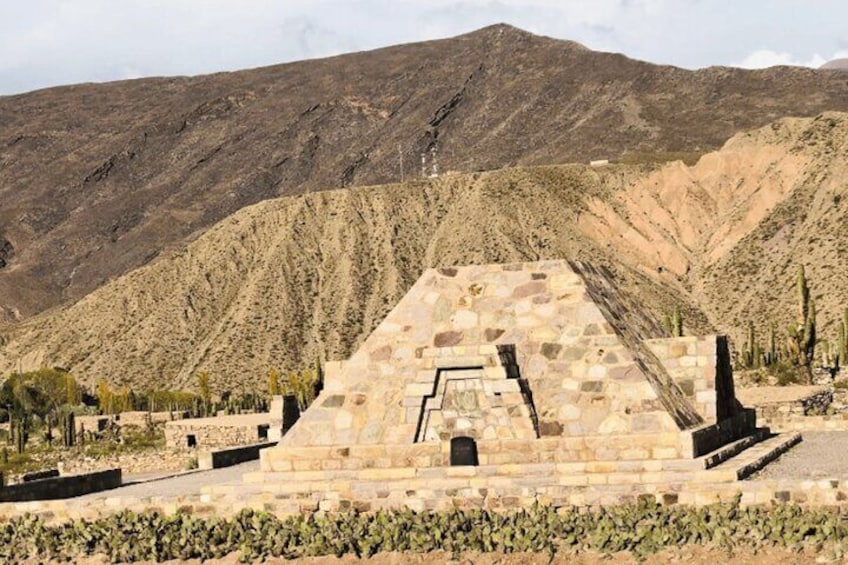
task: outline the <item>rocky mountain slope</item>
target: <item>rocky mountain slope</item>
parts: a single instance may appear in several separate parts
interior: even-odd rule
[[[628,155],[650,160],[666,152],[697,154],[714,149],[741,128],[758,127],[784,115],[811,116],[825,110],[848,110],[848,80],[843,72],[784,68],[750,71],[722,67],[691,71],[630,60],[622,55],[595,52],[571,42],[538,37],[501,24],[456,38],[257,69],[189,78],[165,78],[61,87],[0,99],[0,318],[19,319],[77,300],[103,284],[197,237],[212,225],[245,206],[273,197],[350,186],[398,181],[402,155],[406,178],[418,174],[420,154],[436,147],[440,169],[468,172],[520,165],[554,164]]]
[[[845,283],[848,144],[848,114],[828,113],[813,119],[785,119],[753,132],[739,134],[690,168],[677,161],[663,166],[614,165],[597,169],[581,165],[521,167],[481,173],[445,175],[433,180],[319,192],[271,200],[244,209],[219,223],[183,249],[170,251],[154,262],[113,281],[72,306],[45,313],[1,331],[7,344],[0,352],[0,371],[48,365],[68,366],[87,383],[100,377],[137,386],[192,386],[196,372],[208,371],[218,385],[262,387],[267,368],[295,369],[317,358],[344,358],[388,312],[426,266],[568,257],[613,267],[624,289],[649,307],[657,317],[677,304],[685,305],[687,330],[695,333],[716,329],[736,335],[747,319],[789,321],[794,312],[794,268],[805,264],[819,308],[823,336],[833,332],[837,314],[848,301]]]

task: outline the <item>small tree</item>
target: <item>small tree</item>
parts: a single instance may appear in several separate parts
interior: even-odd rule
[[[208,414],[209,407],[211,403],[211,393],[210,378],[207,372],[203,372],[198,375],[198,387],[200,396],[202,403],[202,411],[204,416]]]
[[[96,389],[96,395],[101,412],[105,414],[110,414],[114,412],[114,394],[106,379],[101,379],[97,382]]]
[[[280,372],[275,369],[271,369],[268,373],[268,391],[270,398],[282,394],[280,378],[281,377]]]

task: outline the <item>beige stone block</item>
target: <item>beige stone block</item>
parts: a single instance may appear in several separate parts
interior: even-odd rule
[[[689,355],[679,358],[679,363],[681,367],[688,368],[693,368],[697,366],[697,358],[693,356],[687,356]]]
[[[641,483],[641,476],[637,473],[611,473],[607,475],[607,483],[611,485],[632,485]]]
[[[410,479],[416,476],[416,468],[371,468],[361,470],[359,474],[360,478],[367,480],[381,480],[404,479]]]
[[[616,465],[614,462],[606,461],[587,461],[585,465],[585,473],[613,473],[616,469]]]
[[[556,472],[561,475],[585,474],[587,462],[560,462],[555,465]]]
[[[585,474],[575,474],[571,475],[567,475],[561,476],[557,479],[558,484],[564,486],[584,486],[589,484],[589,475]]]
[[[695,401],[699,403],[716,403],[716,395],[715,391],[711,390],[706,390],[704,391],[697,391],[695,394]]]
[[[635,448],[620,450],[620,459],[625,460],[631,461],[636,460],[643,460],[647,459],[652,455],[648,449],[639,447],[633,447]]]
[[[575,421],[580,419],[581,415],[581,411],[580,407],[575,404],[567,404],[559,408],[559,419],[566,421]]]
[[[660,484],[665,482],[668,477],[667,473],[660,471],[654,471],[650,472],[644,472],[639,475],[640,482],[644,484]]]
[[[677,448],[671,447],[655,447],[651,449],[651,458],[659,460],[672,459],[676,459],[682,457]]]

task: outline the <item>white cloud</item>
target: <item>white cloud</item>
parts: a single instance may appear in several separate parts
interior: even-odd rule
[[[848,57],[848,51],[838,51],[829,57],[825,57],[818,53],[815,53],[807,59],[797,57],[790,53],[786,52],[781,52],[765,49],[761,49],[751,53],[740,62],[735,65],[742,68],[753,69],[758,69],[776,66],[797,66],[814,68],[818,68],[830,60]]]

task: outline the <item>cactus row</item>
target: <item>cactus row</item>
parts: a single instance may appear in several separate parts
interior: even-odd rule
[[[590,550],[608,554],[629,550],[640,559],[669,547],[697,544],[729,549],[745,547],[755,550],[769,546],[801,551],[805,547],[820,547],[841,553],[848,530],[848,524],[840,510],[804,508],[793,505],[741,508],[737,501],[698,508],[682,506],[665,507],[645,499],[633,504],[588,510],[562,509],[538,505],[508,514],[478,509],[415,513],[409,510],[315,515],[307,514],[281,519],[270,514],[244,510],[230,519],[204,518],[183,512],[168,517],[152,511],[139,514],[127,511],[93,521],[79,520],[53,526],[46,525],[39,517],[27,516],[0,524],[0,559],[8,563],[27,562],[36,554],[40,560],[72,561],[87,555],[102,554],[113,562],[220,559],[237,550],[243,562],[254,562],[274,556],[290,559],[324,555],[369,557],[381,552],[547,552],[552,561],[556,551],[572,553]]]

